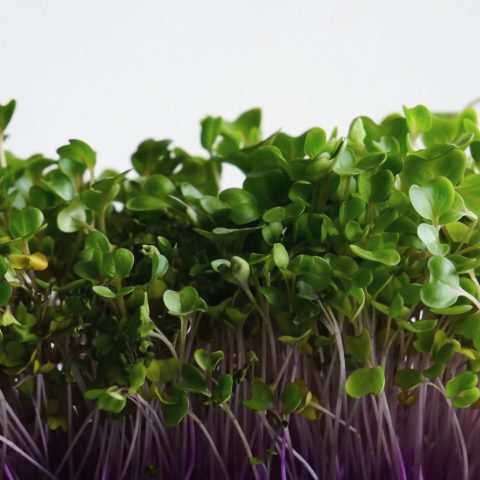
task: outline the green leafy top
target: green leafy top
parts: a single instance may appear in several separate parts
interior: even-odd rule
[[[71,382],[71,368],[88,373],[88,397],[102,409],[115,414],[125,409],[127,394],[154,395],[162,402],[168,425],[176,425],[187,412],[191,395],[200,395],[203,402],[225,406],[237,385],[246,378],[250,385],[250,397],[243,398],[245,407],[260,411],[273,409],[280,416],[299,412],[312,419],[312,392],[296,384],[301,379],[277,383],[276,354],[269,352],[269,369],[262,373],[255,365],[262,350],[262,335],[268,336],[268,348],[334,360],[340,344],[345,356],[345,389],[349,396],[378,395],[393,382],[407,392],[429,378],[438,377],[458,356],[468,360],[465,377],[445,378],[447,396],[458,408],[470,405],[477,399],[476,374],[480,352],[480,330],[475,326],[479,309],[480,197],[480,139],[475,112],[469,109],[456,115],[436,115],[420,104],[376,123],[367,117],[355,118],[345,138],[315,127],[296,137],[279,131],[263,139],[260,132],[261,112],[253,108],[232,121],[208,116],[201,123],[200,141],[207,155],[192,155],[167,140],[146,139],[132,155],[133,173],[110,170],[95,175],[96,151],[82,140],[71,140],[51,159],[38,155],[22,160],[0,149],[5,170],[0,179],[0,366],[11,379],[34,377],[45,364],[63,363],[65,369],[42,373],[51,395],[60,382]],[[383,368],[380,358],[385,351],[402,360],[407,355],[426,355],[432,364],[422,372]],[[242,187],[220,190],[219,179],[224,164],[236,165],[246,176]],[[254,353],[241,365],[224,341],[227,330],[241,336]],[[0,135],[11,121],[15,102],[0,107]],[[50,343],[63,346],[52,353]]]

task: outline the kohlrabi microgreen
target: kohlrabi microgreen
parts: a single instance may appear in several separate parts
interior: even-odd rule
[[[16,102],[0,105],[0,444],[0,472],[7,478],[275,478],[288,479],[427,478],[478,478],[480,465],[477,459],[480,355],[480,169],[480,133],[473,108],[456,114],[434,114],[421,104],[375,122],[366,116],[355,119],[344,137],[315,127],[295,137],[279,131],[265,138],[260,135],[261,111],[253,108],[232,121],[210,115],[201,122],[200,142],[206,155],[193,155],[165,140],[146,139],[132,155],[132,171],[98,171],[96,151],[82,140],[69,140],[52,159],[37,155],[22,160],[4,148]],[[242,188],[219,189],[222,165],[234,165],[246,175]]]

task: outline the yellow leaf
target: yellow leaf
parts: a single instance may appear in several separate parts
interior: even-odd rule
[[[9,264],[15,269],[20,270],[31,269],[39,271],[44,270],[48,268],[48,260],[46,256],[39,252],[37,252],[30,255],[14,254],[8,256]]]
[[[15,269],[19,270],[23,270],[29,268],[30,264],[30,260],[29,256],[25,255],[13,254],[8,256],[8,260],[11,266]]]
[[[43,254],[39,252],[38,252],[29,256],[31,265],[31,269],[39,271],[46,270],[48,267],[48,261],[47,257]]]

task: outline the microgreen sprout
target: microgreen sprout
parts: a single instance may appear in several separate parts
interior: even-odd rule
[[[232,121],[210,116],[201,121],[200,142],[206,155],[192,155],[167,140],[146,139],[132,155],[132,171],[98,171],[96,151],[82,140],[74,139],[58,149],[55,159],[37,155],[22,160],[5,148],[15,101],[0,107],[0,474],[7,478],[95,479],[200,478],[309,479],[408,478],[480,478],[480,461],[475,449],[480,437],[478,373],[480,369],[480,226],[480,137],[475,110],[469,108],[455,115],[433,114],[422,104],[376,122],[367,117],[355,118],[344,138],[315,127],[296,137],[279,131],[265,138],[261,136],[261,112],[253,108]],[[219,189],[223,164],[233,164],[246,175],[242,188]]]

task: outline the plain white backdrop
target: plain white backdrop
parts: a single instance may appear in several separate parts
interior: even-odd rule
[[[140,141],[148,137],[169,138],[194,153],[200,153],[198,120],[209,113],[231,118],[254,105],[264,110],[263,133],[268,134],[280,128],[297,135],[311,126],[347,128],[353,117],[364,113],[378,120],[387,113],[420,103],[439,111],[457,111],[480,95],[480,2],[476,0],[330,1],[284,0],[186,0],[182,1],[144,0],[0,0],[0,104],[14,97],[18,104],[6,146],[21,157],[40,152],[51,155],[70,138],[81,138],[97,150],[99,167],[128,168],[130,155]],[[224,178],[224,186],[239,185],[241,176],[229,169]]]

